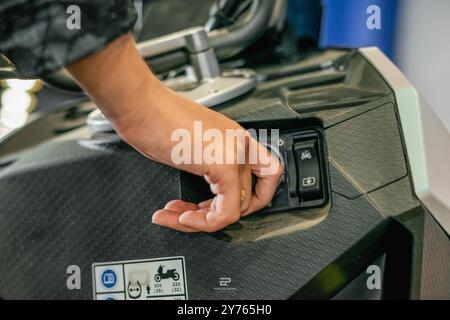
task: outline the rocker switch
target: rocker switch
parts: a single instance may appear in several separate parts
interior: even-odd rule
[[[304,201],[309,201],[323,198],[321,175],[321,167],[318,149],[318,141],[316,140],[297,141],[294,145],[294,154],[298,176],[297,184],[299,197]]]

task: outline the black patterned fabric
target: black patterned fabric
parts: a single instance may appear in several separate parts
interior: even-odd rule
[[[111,41],[132,29],[137,18],[137,13],[131,0],[1,0],[0,5],[0,51],[14,63],[19,74],[32,77],[55,71],[90,54],[103,48]],[[67,22],[73,13],[67,9],[73,4],[80,8],[80,29],[68,29]]]

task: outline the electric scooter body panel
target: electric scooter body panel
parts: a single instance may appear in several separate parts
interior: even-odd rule
[[[430,282],[449,282],[448,273],[427,273],[437,264],[450,265],[449,246],[444,233],[414,191],[415,184],[395,91],[364,54],[357,51],[332,50],[318,53],[297,63],[281,67],[266,67],[255,72],[273,77],[259,83],[253,91],[213,108],[236,120],[247,128],[276,128],[287,134],[300,134],[312,128],[320,131],[323,150],[324,189],[328,197],[319,205],[257,213],[215,234],[185,234],[151,224],[152,213],[170,200],[195,195],[206,196],[194,177],[147,159],[127,145],[115,133],[91,133],[86,126],[35,143],[33,147],[22,148],[15,137],[32,134],[36,128],[26,126],[16,135],[2,142],[0,148],[3,162],[0,168],[0,297],[6,299],[97,299],[92,267],[94,263],[180,257],[184,258],[186,288],[189,299],[327,299],[343,297],[392,298],[404,299],[444,296],[450,293],[444,289],[431,289]],[[359,279],[365,279],[370,265],[379,265],[383,276],[382,289],[370,290]],[[80,266],[81,286],[80,290],[68,290],[67,267]],[[57,119],[47,124],[64,122],[66,111],[59,111],[43,117]],[[427,255],[432,241],[439,242],[440,259]],[[157,273],[161,282],[173,280],[173,269]],[[233,290],[222,290],[222,278],[231,279],[226,287]],[[141,293],[133,283],[133,294]],[[294,163],[286,161],[288,171]]]

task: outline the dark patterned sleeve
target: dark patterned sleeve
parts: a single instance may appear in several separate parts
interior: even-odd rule
[[[31,77],[37,76],[54,71],[104,48],[109,42],[131,30],[135,23],[137,16],[132,0],[0,0],[0,53],[2,53],[14,63],[19,74]],[[74,28],[75,18],[72,14],[78,11],[80,8],[79,23],[80,29]],[[73,12],[67,9],[73,5],[77,6]]]

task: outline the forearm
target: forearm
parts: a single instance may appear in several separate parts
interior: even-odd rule
[[[244,150],[244,155],[248,152],[246,142],[231,146],[223,141],[214,146],[214,154],[222,157],[226,155],[227,163],[203,160],[203,145],[201,163],[192,163],[192,157],[188,163],[175,164],[170,154],[178,141],[172,141],[172,133],[178,129],[188,130],[191,139],[199,139],[189,141],[192,156],[195,143],[203,143],[203,135],[197,138],[194,129],[194,121],[201,121],[204,132],[209,129],[213,129],[226,139],[227,129],[242,129],[236,122],[220,114],[187,99],[167,88],[153,75],[139,55],[131,34],[116,40],[102,51],[68,67],[71,73],[99,107],[108,117],[117,131],[123,139],[145,155],[153,159],[191,173],[205,177],[216,197],[198,205],[181,201],[169,202],[164,209],[156,212],[151,220],[155,223],[185,232],[195,232],[200,231],[215,232],[236,221],[244,214],[250,214],[266,206],[271,200],[282,172],[282,166],[275,157],[270,157],[265,148],[266,159],[270,159],[268,166],[278,169],[270,175],[262,174],[263,163],[243,164],[237,162]],[[255,196],[250,196],[252,192],[252,172],[258,178],[255,187]],[[234,160],[230,165],[228,162],[230,154]]]
[[[111,43],[103,50],[67,67],[70,72],[85,91],[108,118],[118,133],[131,144],[140,144],[135,146],[141,150],[147,145],[160,138],[161,130],[155,130],[153,135],[147,135],[145,141],[137,135],[145,136],[150,131],[155,119],[159,118],[157,101],[164,89],[156,77],[151,72],[136,50],[134,41],[130,33],[117,39]]]
[[[177,143],[170,140],[173,131],[182,128],[193,132],[194,121],[201,120],[205,123],[207,130],[208,117],[214,118],[223,117],[225,121],[223,126],[215,129],[238,128],[237,124],[208,109],[180,96],[164,86],[151,72],[136,50],[134,41],[131,35],[126,35],[117,39],[103,50],[81,61],[69,66],[68,70],[110,120],[116,130],[126,141],[151,158],[167,164],[171,164],[171,149]],[[175,167],[193,172],[197,168],[188,168],[183,165]],[[198,114],[202,114],[202,119],[198,118]]]
[[[116,129],[121,132],[128,128],[130,124],[136,124],[142,116],[143,111],[143,107],[146,103],[145,113],[152,113],[155,108],[148,104],[149,102],[147,95],[151,97],[156,95],[161,86],[157,78],[155,78],[139,55],[134,45],[134,41],[131,34],[127,34],[117,39],[111,43],[103,50],[67,67],[68,71],[70,72],[85,91],[112,122]]]

